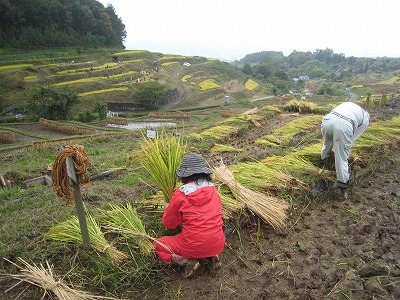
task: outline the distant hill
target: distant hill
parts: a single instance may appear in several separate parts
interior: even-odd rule
[[[283,53],[279,51],[263,51],[259,52],[248,54],[246,56],[239,60],[234,61],[232,64],[237,66],[241,66],[247,64],[256,64],[261,62],[267,58],[274,59],[283,59],[284,57]]]
[[[105,8],[101,3],[95,0],[71,0],[67,1],[59,0],[37,0],[9,1],[0,1],[0,48],[8,48],[31,49],[43,48],[64,47],[94,48],[105,47],[123,48],[123,42],[126,36],[125,26],[115,12],[113,6],[110,5]]]

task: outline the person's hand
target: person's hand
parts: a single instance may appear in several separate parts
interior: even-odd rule
[[[169,203],[165,201],[164,202],[164,210],[166,210],[169,205]]]

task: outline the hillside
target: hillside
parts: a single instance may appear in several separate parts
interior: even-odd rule
[[[30,93],[36,88],[42,86],[50,87],[75,93],[79,96],[79,105],[73,108],[74,112],[85,110],[92,111],[96,102],[113,103],[139,103],[138,94],[141,87],[146,84],[157,83],[167,90],[167,96],[162,101],[169,110],[175,110],[185,107],[197,107],[224,104],[224,95],[229,95],[233,102],[246,98],[250,99],[262,91],[261,86],[252,91],[245,88],[247,76],[231,66],[227,63],[202,57],[189,57],[173,55],[167,55],[145,51],[133,51],[115,52],[106,49],[101,51],[46,51],[26,52],[22,55],[16,55],[12,52],[3,50],[0,68],[0,80],[2,103],[0,109],[4,110],[10,107],[17,106],[21,107]]]

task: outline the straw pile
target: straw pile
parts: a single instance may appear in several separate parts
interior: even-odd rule
[[[88,128],[84,126],[75,125],[75,124],[62,123],[52,120],[48,120],[40,117],[39,121],[39,125],[44,126],[53,130],[63,132],[77,134],[94,134],[96,133],[95,129]]]
[[[0,142],[11,143],[15,142],[16,139],[15,136],[14,132],[13,132],[6,130],[0,130]]]
[[[274,229],[283,230],[286,226],[286,221],[287,217],[286,212],[288,205],[284,202],[276,198],[251,190],[236,182],[232,172],[221,162],[219,166],[213,169],[213,172],[217,180],[228,186],[238,200],[244,202],[251,211],[255,213],[266,222],[270,224]]]
[[[111,300],[117,298],[108,297],[96,296],[80,290],[75,290],[71,288],[64,283],[61,278],[56,278],[53,271],[54,269],[52,265],[51,266],[47,260],[45,268],[41,263],[40,267],[34,264],[32,266],[21,258],[18,258],[19,261],[23,263],[24,267],[19,266],[16,264],[6,259],[5,260],[12,264],[20,269],[21,274],[5,274],[14,280],[19,280],[19,282],[5,292],[5,293],[9,291],[16,286],[22,282],[25,282],[43,289],[46,291],[42,298],[43,300],[47,293],[51,298],[50,292],[52,292],[58,299],[63,300],[84,300],[107,299]]]
[[[191,115],[187,113],[174,113],[168,112],[162,113],[156,112],[152,112],[148,114],[148,117],[151,118],[170,119],[190,119],[191,117]]]
[[[107,117],[106,120],[107,123],[109,124],[124,125],[128,125],[128,119],[119,117]]]

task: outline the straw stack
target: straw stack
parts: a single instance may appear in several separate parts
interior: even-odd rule
[[[23,263],[25,267],[21,267],[10,261],[6,259],[5,260],[19,268],[22,274],[11,275],[13,274],[5,274],[13,279],[19,280],[21,282],[25,282],[43,289],[46,291],[42,298],[43,300],[47,293],[52,298],[49,291],[56,296],[59,300],[84,300],[107,299],[111,300],[117,298],[98,296],[92,295],[86,292],[78,290],[73,289],[66,285],[60,278],[56,278],[53,271],[53,266],[46,261],[47,268],[40,264],[40,267],[34,264],[32,266],[21,258],[18,260]],[[6,291],[7,292],[16,286],[18,283]]]
[[[274,229],[283,230],[286,226],[286,221],[287,217],[286,212],[288,204],[274,197],[251,190],[236,182],[232,172],[221,162],[219,166],[213,169],[213,172],[217,180],[228,186],[237,199],[245,203],[249,209],[260,217],[266,222],[270,224]]]

